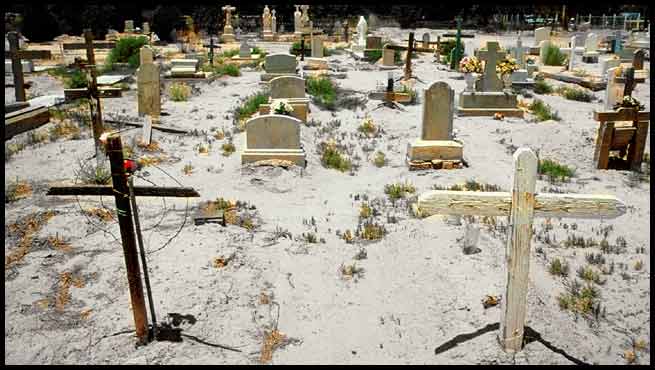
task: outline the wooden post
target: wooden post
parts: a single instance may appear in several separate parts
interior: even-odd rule
[[[26,102],[26,95],[24,85],[24,79],[23,75],[21,59],[19,53],[19,41],[17,32],[12,31],[8,33],[7,37],[10,45],[11,56],[13,77],[14,84],[15,96],[17,102]]]
[[[125,260],[132,307],[137,337],[139,344],[146,344],[148,339],[147,316],[140,272],[138,256],[129,194],[130,192],[124,167],[124,162],[121,139],[119,135],[110,135],[107,140],[107,151],[110,159],[112,178],[112,184],[117,210],[121,236]]]
[[[609,161],[609,153],[613,135],[614,131],[614,122],[601,122],[598,134],[598,138],[599,142],[596,146],[594,157],[594,161],[595,161],[597,165],[597,169],[607,169]]]
[[[627,158],[628,163],[632,171],[641,171],[641,165],[643,158],[645,147],[646,140],[648,135],[648,131],[649,121],[635,121],[633,126],[636,126],[636,131],[630,143]]]
[[[85,29],[84,34],[86,45],[86,49],[88,68],[90,69],[91,79],[88,89],[92,103],[95,107],[95,112],[92,112],[92,123],[94,138],[96,149],[96,158],[99,164],[103,158],[104,160],[104,155],[102,155],[100,137],[104,131],[102,119],[102,114],[101,103],[98,92],[97,81],[97,71],[94,53],[93,38],[93,32],[89,29]]]
[[[406,60],[404,74],[404,78],[408,81],[411,77],[411,58],[414,46],[414,33],[410,31],[409,35],[409,39],[407,49]]]
[[[515,152],[512,196],[506,252],[506,264],[507,268],[505,296],[502,301],[500,339],[506,351],[511,352],[517,352],[522,348],[524,324],[525,320],[529,269],[530,244],[532,233],[532,226],[534,214],[535,193],[537,170],[537,157],[532,151],[526,148],[521,148]]]

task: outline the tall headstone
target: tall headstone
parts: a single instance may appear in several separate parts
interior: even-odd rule
[[[228,43],[236,41],[233,28],[231,23],[232,17],[232,12],[236,10],[234,6],[226,5],[221,8],[225,13],[225,24],[223,34],[221,37],[222,42]]]
[[[645,53],[643,49],[637,49],[636,51],[635,49],[632,65],[635,70],[642,70],[644,69],[644,65]]]
[[[587,63],[597,63],[598,61],[599,54],[597,51],[598,42],[598,38],[595,33],[591,33],[587,35],[584,46],[585,48],[583,55],[583,60]]]
[[[150,31],[150,26],[148,22],[143,22],[142,26],[142,30],[143,34],[148,35],[150,35],[151,29]]]
[[[569,53],[569,59],[568,70],[573,72],[575,52],[574,54],[576,40],[576,36],[575,35],[571,37],[570,42],[571,47]]]
[[[134,24],[133,20],[126,20],[125,22],[124,33],[133,33],[134,31]]]
[[[340,42],[343,35],[343,26],[340,20],[336,20],[333,27],[333,35],[337,37],[339,40]]]
[[[311,41],[311,57],[316,58],[321,58],[324,56],[323,51],[323,41],[322,37],[318,36],[314,36]]]
[[[257,116],[246,122],[245,143],[245,147],[241,155],[242,163],[250,163],[265,160],[269,160],[273,159],[290,161],[299,166],[305,166],[305,152],[300,142],[300,129],[302,121],[291,116],[275,114]]]
[[[607,74],[607,83],[605,91],[604,102],[604,106],[605,110],[612,110],[615,104],[619,102],[623,99],[623,95],[625,87],[623,83],[617,81],[617,77],[616,74],[619,67],[616,67],[608,69]]]
[[[294,13],[294,34],[299,36],[302,32],[302,25],[301,20],[302,14],[300,10],[299,9],[300,5],[295,5],[296,9]]]
[[[161,110],[160,95],[161,97],[160,76],[159,67],[153,63],[154,52],[150,47],[145,46],[140,49],[140,65],[137,71],[138,101],[138,115],[148,115],[156,119],[160,116]]]
[[[410,163],[410,169],[413,162],[429,162],[445,160],[461,161],[463,153],[463,145],[452,140],[454,105],[454,91],[447,83],[440,81],[431,84],[424,92],[422,124],[421,138],[410,142],[408,146],[407,158]]]
[[[430,46],[430,34],[428,33],[424,33],[422,37],[422,47],[427,48],[431,47]]]
[[[368,19],[368,28],[370,31],[374,31],[378,29],[378,27],[379,21],[377,16],[373,14],[370,14]]]
[[[310,21],[309,15],[308,13],[309,5],[301,5],[300,8],[302,10],[302,14],[300,19],[301,21],[301,29],[303,33],[309,33],[311,29],[311,26],[309,25]]]
[[[535,45],[540,45],[541,42],[547,40],[549,41],[550,39],[551,28],[549,27],[542,27],[535,29]]]
[[[519,67],[519,69],[525,69],[525,51],[522,45],[521,33],[520,30],[518,36],[517,40],[516,47],[514,50],[513,56],[516,60],[517,63]]]
[[[479,56],[485,63],[482,85],[482,91],[487,92],[502,91],[503,85],[496,72],[496,66],[503,54],[502,53],[498,42],[488,40],[486,50],[480,50],[478,53]]]
[[[264,41],[272,41],[273,37],[272,28],[271,14],[269,9],[267,5],[265,5],[265,7],[263,11],[262,19],[263,27],[263,37]]]
[[[276,22],[277,22],[276,14],[276,10],[274,9],[272,10],[271,25],[271,29],[274,36],[277,32],[277,26]]]

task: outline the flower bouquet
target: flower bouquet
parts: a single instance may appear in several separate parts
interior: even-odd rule
[[[645,106],[642,104],[635,98],[631,96],[624,96],[621,102],[616,103],[613,108],[614,110],[618,110],[620,108],[637,108],[638,111],[642,111],[645,110]]]
[[[505,58],[498,63],[496,67],[496,73],[500,74],[502,76],[509,74],[519,69],[519,67],[515,59],[513,58]]]
[[[479,59],[474,56],[470,57],[464,57],[460,62],[459,66],[460,72],[465,73],[483,73],[483,68],[482,63]]]
[[[275,114],[290,115],[294,110],[292,106],[290,105],[286,99],[275,99],[271,104],[271,109]]]

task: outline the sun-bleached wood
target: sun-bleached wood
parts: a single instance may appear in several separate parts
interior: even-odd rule
[[[414,213],[420,218],[438,214],[489,216],[509,216],[506,255],[506,287],[501,306],[501,315],[499,340],[506,352],[516,352],[521,350],[523,342],[524,328],[527,305],[527,293],[529,277],[529,262],[533,217],[614,218],[626,213],[626,206],[622,201],[611,195],[555,194],[535,194],[538,159],[530,149],[521,148],[514,153],[514,168],[512,192],[489,192],[431,191],[419,195],[418,200],[413,206]]]
[[[416,216],[427,217],[439,214],[485,216],[509,216],[512,198],[510,193],[506,192],[441,191],[427,191],[419,195],[415,210]],[[625,213],[626,208],[622,201],[611,195],[556,194],[535,194],[535,217],[572,218],[597,218],[610,219],[618,217]]]

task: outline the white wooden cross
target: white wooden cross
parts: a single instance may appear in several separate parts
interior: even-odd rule
[[[527,301],[530,243],[532,235],[533,217],[595,218],[612,219],[625,213],[626,207],[622,201],[611,195],[554,194],[535,192],[538,161],[536,155],[529,148],[519,148],[513,156],[514,166],[512,193],[504,192],[436,191],[431,191],[421,194],[413,208],[416,216],[425,217],[437,214],[491,216],[509,216],[509,224],[506,251],[507,270],[506,279],[506,290],[501,303],[500,340],[506,352],[517,352],[522,348]]]

